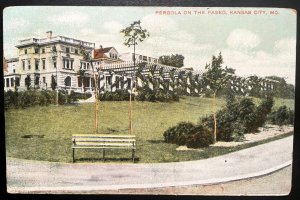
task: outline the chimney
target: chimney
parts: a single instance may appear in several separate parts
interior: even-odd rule
[[[104,46],[100,45],[100,49],[103,49],[103,47]]]
[[[47,38],[51,39],[52,35],[52,31],[48,31],[46,32],[47,34]]]

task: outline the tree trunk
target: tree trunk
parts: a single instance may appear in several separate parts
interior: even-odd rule
[[[215,106],[216,102],[216,93],[214,93],[213,96],[213,110],[214,124],[214,143],[216,143],[217,139],[217,126],[216,111],[216,104]]]

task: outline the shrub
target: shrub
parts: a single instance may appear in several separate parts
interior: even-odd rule
[[[195,127],[193,123],[189,122],[181,122],[175,126],[170,128],[164,132],[163,137],[164,135],[164,141],[168,143],[172,143],[180,145],[184,145],[186,141],[186,136],[187,134],[192,132],[192,131]]]
[[[101,101],[128,101],[130,98],[130,93],[126,90],[117,90],[113,92],[109,91],[105,91],[104,93],[101,93],[99,97]]]
[[[193,130],[187,135],[186,140],[186,144],[188,148],[200,148],[207,147],[211,144],[213,143],[213,136],[211,132],[206,128],[202,125],[196,125]]]
[[[165,131],[163,135],[164,137],[164,141],[168,143],[171,143],[179,145],[185,145],[190,148],[198,148],[205,147],[209,146],[212,142],[213,140],[211,132],[208,129],[201,125],[194,125],[193,123],[187,122],[181,122],[175,126],[170,128],[166,131]]]
[[[289,109],[285,106],[281,106],[276,110],[272,112],[269,116],[269,119],[271,122],[272,123],[280,126],[289,124],[293,124],[294,122],[294,111],[293,111]]]
[[[236,98],[230,97],[227,102],[226,107],[218,111],[216,115],[217,121],[217,140],[226,141],[238,140],[242,140],[244,133],[254,132],[266,122],[266,117],[271,110],[274,102],[272,98],[268,98],[264,99],[260,105],[256,107],[252,99],[245,97],[237,100]],[[205,126],[212,130],[214,126],[213,114],[209,116],[201,119],[201,123]]]

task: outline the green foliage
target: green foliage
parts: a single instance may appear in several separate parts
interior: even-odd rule
[[[129,101],[130,97],[130,94],[127,90],[123,89],[125,90],[118,89],[120,90],[117,90],[113,92],[109,91],[105,91],[105,92],[100,94],[100,101]]]
[[[159,101],[160,102],[164,102],[179,101],[179,97],[176,92],[167,90],[165,91],[161,89],[150,89],[148,85],[145,85],[145,86],[138,88],[138,94],[133,98],[138,101],[146,101],[155,102]]]
[[[124,34],[125,41],[124,44],[125,45],[129,47],[132,45],[137,45],[139,41],[140,42],[141,42],[148,37],[149,37],[149,32],[141,27],[141,23],[139,19],[138,21],[135,21],[129,26],[124,29],[121,30],[121,33]]]
[[[285,79],[281,77],[275,76],[267,76],[266,78],[276,81],[276,83],[273,90],[274,94],[274,96],[282,98],[295,98],[295,90],[294,85],[286,83]]]
[[[274,111],[270,114],[269,119],[271,122],[272,123],[281,126],[289,124],[293,124],[294,122],[294,111],[290,109],[289,109],[284,105],[285,106],[281,106],[276,110]]]
[[[175,126],[171,127],[168,129],[163,133],[164,139],[165,142],[180,145],[185,145],[189,148],[197,148],[206,147],[212,144],[212,135],[210,131],[203,126],[201,125],[194,125],[193,123],[189,122],[180,122]]]
[[[9,91],[4,93],[4,100],[5,109],[14,108],[26,108],[37,105],[43,106],[47,106],[53,102],[54,97],[54,93],[50,91],[42,90],[43,91],[33,90],[28,90],[26,91],[19,92],[15,92]]]
[[[217,140],[226,141],[238,141],[243,139],[244,133],[256,132],[259,127],[263,126],[267,119],[267,116],[271,111],[274,102],[273,98],[269,97],[265,99],[263,99],[259,106],[256,107],[252,99],[245,97],[238,99],[230,95],[227,99],[226,107],[218,111],[216,115],[217,121]],[[201,123],[207,127],[211,129],[214,125],[213,115],[209,116],[201,119]]]
[[[256,108],[255,117],[255,124],[254,122],[253,126],[248,127],[247,131],[252,132],[257,130],[258,128],[263,126],[267,120],[267,117],[268,115],[271,111],[274,104],[274,100],[273,97],[268,97],[264,99],[263,99],[259,106]]]
[[[172,66],[175,67],[179,68],[183,67],[184,63],[184,56],[179,54],[175,54],[174,56],[173,54],[169,56],[167,55],[160,56],[158,62],[164,65]]]
[[[206,80],[207,84],[209,87],[213,92],[215,94],[223,88],[224,88],[230,79],[231,77],[231,73],[235,71],[231,68],[226,68],[228,67],[223,68],[222,63],[223,65],[223,58],[221,52],[220,52],[218,56],[219,57],[212,56],[212,60],[211,64],[207,64],[204,69],[208,70],[203,74],[203,78]]]

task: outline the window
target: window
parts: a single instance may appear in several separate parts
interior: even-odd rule
[[[45,69],[45,59],[42,59],[42,68]]]
[[[27,49],[26,50],[25,48],[24,53],[27,54]]]
[[[35,53],[36,55],[39,51],[39,49],[38,48],[34,48]]]
[[[15,82],[16,86],[20,86],[20,78],[16,77]]]
[[[75,49],[75,54],[78,54],[78,49]]]
[[[22,65],[24,71],[25,69],[25,60],[22,60]]]
[[[29,59],[28,61],[28,70],[32,69],[31,68],[31,64]]]
[[[146,61],[147,61],[147,56],[143,56],[143,60]]]
[[[65,70],[66,69],[73,69],[73,61],[75,60],[65,59],[64,57],[63,61]]]
[[[45,53],[45,48],[42,48],[42,53]]]
[[[42,77],[43,81],[43,83],[46,83],[46,77]]]
[[[11,87],[15,86],[14,85],[14,78],[11,78]]]
[[[107,85],[111,85],[112,83],[112,81],[111,76],[107,76],[106,79],[106,83]]]
[[[39,85],[39,78],[41,77],[37,76],[35,78],[35,85]]]
[[[14,74],[16,72],[14,68],[13,71]]]
[[[68,75],[65,79],[65,86],[71,86],[71,77],[69,76]]]
[[[68,47],[66,47],[66,53],[70,53],[70,48]]]
[[[130,89],[131,87],[131,78],[127,78],[127,89]]]
[[[53,46],[52,48],[52,52],[56,52],[57,50],[56,51],[56,46]]]
[[[55,60],[53,63],[54,68],[56,68],[57,63],[56,62]]]
[[[9,78],[6,78],[6,87],[9,87]]]
[[[35,60],[35,70],[39,70],[39,61],[37,60]]]

